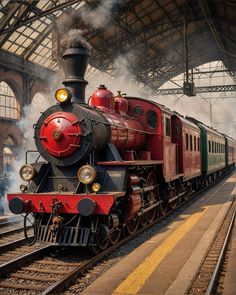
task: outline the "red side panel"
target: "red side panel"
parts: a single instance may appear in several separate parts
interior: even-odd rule
[[[128,115],[132,117],[137,119],[141,124],[146,132],[147,132],[145,149],[151,151],[151,160],[163,160],[163,140],[162,136],[163,132],[162,111],[161,107],[159,105],[147,100],[133,97],[127,97],[129,106],[128,111]],[[157,122],[156,127],[150,126],[148,119],[148,112],[153,110],[156,114]]]
[[[184,174],[184,179],[189,179],[197,176],[201,174],[201,168],[200,133],[200,129],[191,122],[188,121],[184,118],[174,115],[172,119],[172,127],[173,141],[177,143],[178,147],[177,156],[177,160],[178,172]]]

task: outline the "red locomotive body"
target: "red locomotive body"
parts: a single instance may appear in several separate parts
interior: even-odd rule
[[[66,78],[63,82],[66,88],[57,90],[56,97],[59,103],[44,111],[35,126],[35,143],[39,154],[46,160],[23,165],[20,171],[21,178],[28,183],[21,186],[21,193],[8,194],[10,210],[16,214],[25,214],[25,234],[29,242],[41,241],[59,245],[88,246],[95,252],[105,249],[109,243],[114,244],[119,240],[121,233],[124,229],[131,235],[140,227],[152,222],[169,207],[175,207],[182,198],[186,198],[201,185],[207,183],[201,173],[201,134],[198,126],[157,103],[136,97],[122,97],[120,93],[115,97],[103,84],[91,95],[87,106],[84,97],[86,83],[84,76],[88,60],[89,50],[83,47],[77,48],[68,48],[62,56],[62,65]],[[26,222],[30,213],[34,220],[35,236],[33,240],[28,239]],[[234,166],[234,157],[233,142],[228,139],[228,165]]]

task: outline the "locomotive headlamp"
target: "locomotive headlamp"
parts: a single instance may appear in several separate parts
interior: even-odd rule
[[[26,164],[24,165],[20,168],[20,169],[19,173],[21,178],[23,179],[21,180],[28,181],[32,180],[35,175],[35,171],[33,167],[31,165],[27,164]]]
[[[28,187],[23,184],[20,185],[20,189],[23,193],[28,189],[26,188]]]
[[[58,89],[55,94],[55,96],[56,100],[60,103],[64,103],[68,101],[69,101],[69,100],[71,97],[72,96],[70,91],[68,89],[64,88],[60,89]]]
[[[84,184],[89,184],[93,182],[96,176],[96,172],[94,168],[92,166],[88,165],[85,165],[81,167],[78,171],[77,176],[80,182],[82,182]]]
[[[93,183],[92,188],[93,192],[96,192],[100,191],[101,187],[102,186],[98,183]]]

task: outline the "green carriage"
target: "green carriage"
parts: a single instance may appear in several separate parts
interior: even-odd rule
[[[201,138],[202,160],[202,173],[206,175],[208,175],[220,170],[226,167],[226,155],[225,150],[226,152],[225,143],[225,137],[221,134],[217,132],[217,131],[206,126],[200,123],[198,123],[198,125],[201,130]]]

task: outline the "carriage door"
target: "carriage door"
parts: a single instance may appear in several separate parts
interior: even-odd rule
[[[172,142],[171,121],[171,116],[166,114],[164,117],[164,124],[165,130],[164,135],[164,157],[165,169],[165,173],[167,180],[170,176],[171,179],[175,174],[176,176],[176,144]]]

